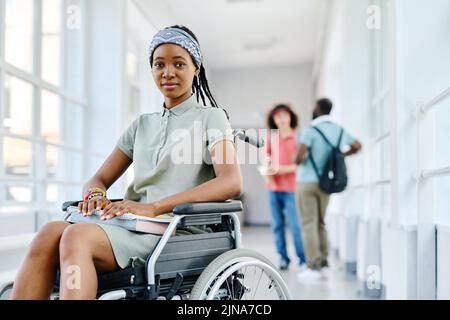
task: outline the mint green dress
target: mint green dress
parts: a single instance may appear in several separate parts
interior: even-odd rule
[[[210,153],[217,142],[225,140],[233,141],[232,129],[223,109],[202,106],[197,102],[195,96],[191,96],[188,100],[171,109],[162,108],[161,112],[141,115],[134,121],[122,135],[117,143],[117,147],[133,160],[134,170],[134,180],[128,188],[124,198],[133,201],[150,203],[193,188],[214,178],[215,174],[211,160]],[[158,235],[133,232],[116,226],[99,224],[106,233],[110,241],[118,265],[123,268],[145,263],[148,255],[152,253],[160,238]],[[177,229],[177,235],[193,233],[203,233],[208,231],[202,228],[189,227]]]

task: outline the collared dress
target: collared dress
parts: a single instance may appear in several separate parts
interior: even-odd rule
[[[171,109],[162,108],[161,112],[140,115],[120,137],[117,146],[122,151],[133,161],[134,179],[127,190],[124,199],[140,202],[151,203],[193,188],[215,178],[215,174],[210,155],[212,149],[219,141],[228,140],[233,141],[232,130],[224,110],[219,108],[201,106],[193,95],[186,101]],[[144,263],[158,243],[161,236],[130,231],[120,227],[104,224],[98,224],[106,233],[110,241],[118,265],[122,268]],[[206,232],[201,228],[180,228],[176,234]],[[170,212],[164,215],[170,216]]]

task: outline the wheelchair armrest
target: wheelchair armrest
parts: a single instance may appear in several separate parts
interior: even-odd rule
[[[215,214],[241,212],[243,209],[242,202],[235,200],[229,200],[231,201],[221,202],[195,203],[190,203],[181,205],[176,207],[173,211],[173,215],[192,215]]]
[[[77,201],[70,201],[63,203],[62,207],[62,211],[65,212],[66,212],[69,207],[74,206],[78,206],[78,203],[83,201],[84,200],[79,200]],[[123,201],[123,199],[108,199],[112,202],[116,202]]]

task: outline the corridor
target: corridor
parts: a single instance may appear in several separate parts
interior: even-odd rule
[[[69,201],[120,199],[131,200],[113,214],[133,213],[148,217],[170,215],[183,198],[189,203],[233,199],[243,204],[239,212],[243,246],[268,257],[296,300],[450,300],[450,149],[447,144],[450,131],[450,0],[13,0],[0,0],[0,288],[15,281],[24,262],[34,261],[27,255],[36,236],[49,222],[63,220],[62,204]],[[343,192],[325,192],[320,183],[331,150],[344,154],[346,186]],[[109,262],[123,253],[122,262],[135,257],[142,243],[124,244],[132,238],[131,232],[111,243]],[[217,145],[238,158],[242,184],[238,180],[239,169],[216,159]],[[290,264],[288,270],[279,270],[286,266],[280,229],[285,230]],[[273,198],[277,195],[289,209],[277,211]],[[306,264],[298,265],[299,243],[303,246]],[[309,281],[301,281],[305,271],[322,278]],[[200,159],[200,163],[174,161],[181,156]],[[313,129],[321,128],[333,149]],[[265,147],[257,149],[258,139],[265,139]],[[301,232],[294,247],[293,231]],[[336,170],[327,178],[336,182]],[[303,188],[315,188],[313,197]],[[328,278],[322,277],[329,262]],[[227,112],[216,112],[215,107],[223,108]],[[195,37],[181,27],[188,27]]]

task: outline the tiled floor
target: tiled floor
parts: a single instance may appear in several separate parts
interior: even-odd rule
[[[359,294],[357,281],[355,276],[348,275],[344,273],[342,264],[335,259],[331,259],[330,264],[331,271],[328,280],[320,280],[305,284],[298,282],[296,275],[299,270],[296,262],[292,240],[289,234],[287,235],[288,249],[292,261],[289,270],[282,272],[283,277],[287,283],[290,289],[294,299],[311,300],[339,300],[362,299]],[[242,228],[243,242],[243,247],[254,250],[269,258],[277,267],[278,263],[278,259],[272,234],[270,228],[260,227]]]

